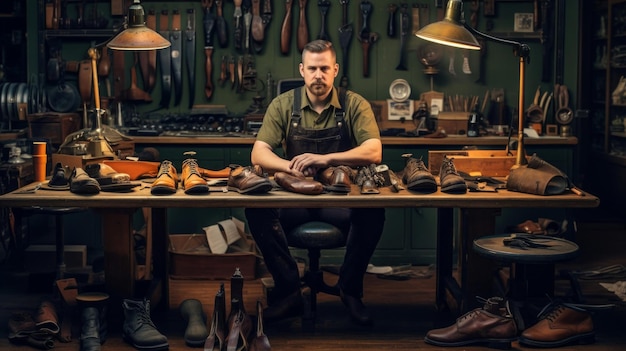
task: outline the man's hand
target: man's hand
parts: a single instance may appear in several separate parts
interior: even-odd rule
[[[324,155],[310,153],[306,153],[293,157],[289,164],[289,168],[293,171],[299,172],[307,176],[312,176],[316,173],[318,169],[325,168],[329,166],[328,161],[328,156]]]

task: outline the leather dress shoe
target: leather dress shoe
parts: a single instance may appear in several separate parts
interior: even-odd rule
[[[342,302],[348,309],[351,318],[353,322],[359,325],[366,326],[372,325],[373,321],[361,299],[350,295],[345,294],[341,289],[340,291],[340,297]]]
[[[411,154],[405,154],[406,162],[403,174],[403,182],[407,187],[410,190],[414,191],[431,193],[437,191],[437,184],[434,177],[426,167],[421,159],[414,159]]]
[[[197,160],[193,159],[186,159],[182,165],[181,181],[185,194],[192,194],[207,193],[209,192],[209,188],[206,180],[203,179],[199,173]]]
[[[231,170],[227,184],[229,190],[233,190],[243,194],[257,194],[269,192],[273,187],[273,186],[269,179],[263,175],[262,169],[258,166],[249,166],[245,167],[237,166]]]
[[[283,172],[276,172],[274,175],[274,179],[279,186],[288,191],[308,195],[315,195],[320,194],[324,191],[324,187],[320,182],[310,179],[303,177],[297,177],[287,173]]]
[[[89,164],[85,166],[85,170],[87,174],[91,177],[95,179],[102,185],[106,185],[110,184],[126,182],[130,181],[130,175],[125,173],[120,173],[116,171],[110,166],[106,164],[102,163],[96,163],[94,164]]]
[[[438,346],[447,347],[486,343],[499,348],[510,348],[511,342],[517,339],[517,327],[506,302],[500,298],[491,298],[486,301],[484,306],[473,310],[458,318],[455,323],[447,327],[438,329],[430,330],[426,335],[424,339],[426,343]]]
[[[70,172],[60,163],[57,163],[53,169],[52,176],[48,184],[49,187],[57,189],[62,189],[66,190],[69,189],[69,176]]]
[[[177,171],[170,161],[166,160],[161,163],[157,177],[152,184],[151,189],[151,194],[156,195],[174,194],[177,190],[178,178]]]
[[[72,193],[83,194],[98,194],[101,189],[99,183],[94,179],[89,176],[82,168],[76,167],[73,171],[69,181],[70,183],[70,190]]]
[[[520,344],[536,347],[547,347],[552,348],[576,343],[585,344],[593,343],[595,339],[594,326],[590,313],[576,304],[561,303],[559,304],[551,304],[544,308],[545,313],[541,313],[541,318],[536,324],[523,331],[519,338]]]
[[[326,188],[328,190],[332,192],[345,193],[349,193],[351,190],[352,180],[354,171],[350,167],[346,166],[332,166],[334,167],[329,167],[318,172],[316,176],[317,180],[321,182]]]
[[[284,319],[301,316],[304,312],[304,299],[300,290],[298,290],[273,304],[263,310],[263,319],[265,323],[273,323]]]
[[[444,155],[440,169],[439,178],[440,176],[441,190],[443,192],[455,194],[465,194],[467,191],[467,185],[464,178],[460,176],[455,167],[452,159]]]

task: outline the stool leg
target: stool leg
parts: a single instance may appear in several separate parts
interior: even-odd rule
[[[321,273],[319,265],[319,259],[321,255],[320,250],[308,249],[309,267],[307,283],[311,289],[310,306],[311,312],[314,317],[316,310],[316,296],[319,290],[319,283],[324,280],[322,276],[321,278]]]
[[[57,279],[63,279],[66,268],[64,260],[64,222],[62,218],[62,214],[55,217],[56,235],[56,252],[57,274]]]

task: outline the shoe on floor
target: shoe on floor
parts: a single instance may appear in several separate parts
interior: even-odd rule
[[[595,342],[595,335],[593,322],[590,313],[586,310],[575,304],[561,303],[552,303],[545,307],[538,322],[529,328],[523,331],[519,338],[520,344],[535,347],[545,347],[550,348],[559,347],[571,344],[589,344]]]
[[[517,339],[517,326],[505,300],[498,297],[493,297],[485,301],[483,308],[477,308],[459,317],[454,324],[444,328],[430,330],[425,336],[424,341],[429,344],[444,347],[452,347],[476,344],[488,344],[502,348],[510,348],[511,342]]]
[[[304,298],[300,290],[298,290],[277,301],[263,310],[263,319],[265,323],[273,323],[284,319],[302,316],[304,312]]]
[[[352,321],[357,324],[363,326],[369,326],[373,324],[373,321],[367,309],[360,298],[346,294],[340,289],[340,296],[341,300],[348,310]]]

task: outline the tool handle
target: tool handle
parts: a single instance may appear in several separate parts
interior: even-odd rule
[[[214,91],[212,79],[212,61],[213,47],[205,47],[205,54],[206,58],[205,65],[206,78],[205,91],[205,95],[207,99],[211,99],[212,95]]]
[[[299,51],[302,52],[306,44],[309,40],[309,35],[307,22],[306,17],[306,10],[307,0],[299,0],[299,20],[297,34],[297,46]]]
[[[291,35],[292,27],[292,4],[293,4],[291,0],[286,0],[285,4],[286,12],[283,21],[281,29],[280,42],[280,50],[283,55],[287,55],[290,50]]]

